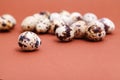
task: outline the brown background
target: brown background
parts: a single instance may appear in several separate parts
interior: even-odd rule
[[[120,80],[120,25],[119,27],[120,19],[120,0],[0,0],[0,15],[7,13],[11,14],[12,15],[16,18],[17,22],[17,24],[15,28],[10,32],[4,33],[0,33],[0,79],[7,80]],[[74,40],[71,42],[67,43],[63,43],[59,42],[57,38],[55,36],[47,34],[43,35],[38,35],[40,36],[42,40],[42,44],[39,50],[38,50],[34,52],[22,52],[18,46],[17,41],[18,35],[20,34],[21,30],[20,26],[21,22],[25,17],[41,11],[47,11],[45,10],[52,12],[63,10],[63,9],[72,12],[77,11],[83,14],[87,12],[92,12],[96,14],[99,18],[106,17],[107,17],[114,21],[116,28],[113,34],[109,35],[101,42],[90,42],[83,40]]]

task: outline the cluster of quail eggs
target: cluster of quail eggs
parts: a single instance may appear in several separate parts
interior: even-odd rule
[[[106,35],[112,33],[114,31],[115,27],[114,23],[109,19],[108,18],[104,18],[98,19],[96,15],[93,13],[85,13],[84,15],[80,15],[82,14],[78,12],[73,12],[71,13],[65,10],[62,10],[64,11],[50,13],[50,12],[47,11],[33,14],[32,16],[29,16],[24,19],[21,24],[23,32],[24,31],[32,31],[39,34],[43,33],[47,33],[56,35],[59,40],[62,41],[72,41],[74,39],[81,39],[83,38],[92,41],[99,41],[103,40]]]
[[[31,51],[35,50],[41,45],[42,41],[38,35],[36,34],[43,34],[47,33],[55,35],[58,39],[59,40],[65,42],[71,41],[74,39],[85,39],[91,41],[102,41],[105,37],[107,34],[111,34],[115,29],[115,25],[114,24],[110,19],[105,17],[100,19],[93,13],[85,13],[83,16],[81,13],[77,12],[73,12],[71,13],[65,10],[58,12],[53,12],[51,13],[47,11],[33,14],[32,16],[27,16],[26,19],[25,17],[21,23],[21,27],[23,32],[19,35],[18,39],[18,43],[22,50],[27,51]],[[16,24],[16,20],[15,19],[12,15],[8,14],[3,14],[5,15],[0,16],[0,31],[9,31],[13,29]]]

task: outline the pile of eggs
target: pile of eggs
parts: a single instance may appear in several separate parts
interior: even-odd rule
[[[38,36],[37,34],[46,34],[46,33],[55,35],[58,39],[59,40],[65,42],[71,41],[75,39],[85,39],[87,40],[96,42],[97,41],[102,41],[105,37],[107,34],[111,34],[115,29],[115,25],[114,24],[110,19],[105,17],[100,19],[93,13],[85,13],[84,15],[80,15],[82,14],[78,12],[73,12],[71,13],[65,10],[64,10],[60,12],[55,12],[51,13],[47,11],[38,13],[36,13],[23,19],[23,20],[21,23],[21,28],[23,32],[23,33],[20,34],[18,38],[18,43],[22,50],[27,51],[32,51],[37,49],[41,44],[41,40]],[[8,14],[7,14],[0,16],[0,31],[9,31],[15,27],[16,21],[14,17]]]
[[[55,12],[51,13],[46,11],[47,12],[42,12],[34,14],[31,16],[26,17],[22,22],[21,27],[22,25],[22,30],[25,31],[32,31],[39,34],[44,33],[55,34],[60,41],[71,41],[75,38],[79,39],[83,38],[91,41],[99,41],[103,40],[107,33],[108,34],[109,34],[113,32],[115,28],[115,26],[113,22],[109,19],[108,18],[104,18],[98,19],[96,15],[93,13],[86,13],[82,16],[79,12],[73,12],[71,13],[65,10],[64,10],[60,12]]]

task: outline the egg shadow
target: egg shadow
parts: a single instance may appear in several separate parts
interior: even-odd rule
[[[95,40],[84,39],[84,41],[91,43],[100,43],[105,41],[105,38],[103,41],[103,39],[95,41]]]
[[[36,49],[31,51],[23,50],[19,48],[16,48],[15,50],[16,52],[25,53],[35,53],[39,51],[39,49]]]
[[[4,30],[6,31],[0,31],[0,33],[4,33],[2,34],[6,33],[10,33],[12,31],[8,30]]]
[[[63,44],[68,44],[75,41],[73,40],[75,39],[68,41],[62,41],[58,39],[54,39],[54,43],[55,42]]]

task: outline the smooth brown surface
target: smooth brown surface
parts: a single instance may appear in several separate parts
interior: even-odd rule
[[[2,33],[1,31],[0,36],[0,80],[53,80],[120,80],[120,9],[120,0],[0,0],[0,15],[7,13],[11,14],[12,15],[16,18],[17,22],[17,24],[14,29],[10,32]],[[83,14],[87,12],[92,12],[96,14],[99,18],[106,17],[110,18],[115,23],[116,27],[115,31],[111,35],[107,35],[103,42],[91,42],[83,40],[73,40],[72,42],[64,43],[59,42],[57,38],[55,36],[47,34],[43,35],[38,35],[40,36],[42,40],[42,44],[38,50],[34,52],[22,52],[18,46],[17,41],[18,35],[20,34],[21,30],[20,26],[21,22],[25,17],[41,11],[47,11],[45,10],[52,12],[63,10],[67,10],[71,12],[77,11]]]

